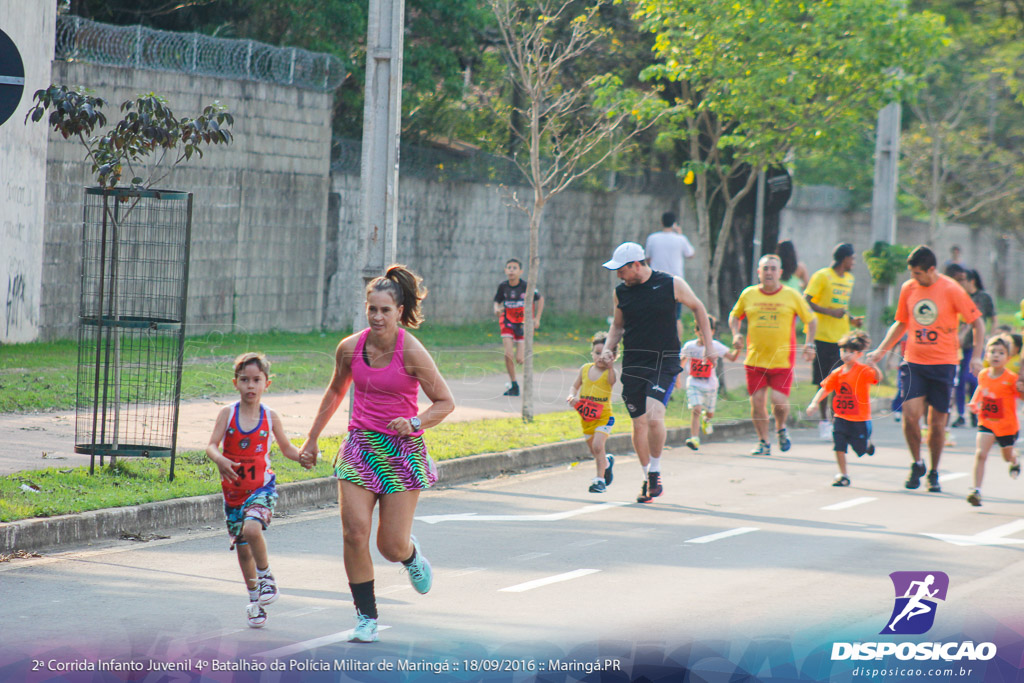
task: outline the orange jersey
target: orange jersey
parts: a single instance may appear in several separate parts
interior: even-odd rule
[[[1006,370],[998,377],[992,377],[990,368],[985,368],[978,374],[978,386],[971,401],[971,406],[977,408],[979,425],[985,427],[997,436],[1006,436],[1015,434],[1020,430],[1016,411],[1016,401],[1018,396],[1015,385],[1019,375]]]
[[[835,416],[851,422],[863,422],[871,419],[870,386],[878,383],[878,377],[873,367],[861,363],[855,363],[849,368],[844,364],[832,371],[820,385],[822,390],[835,393],[832,404]]]
[[[904,359],[909,362],[926,365],[957,364],[959,359],[958,316],[965,322],[969,324],[979,317],[980,313],[968,294],[954,279],[941,274],[933,285],[924,287],[912,278],[902,285],[894,320],[906,324],[908,337]]]

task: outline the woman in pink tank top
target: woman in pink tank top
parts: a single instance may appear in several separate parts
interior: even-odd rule
[[[380,502],[377,547],[386,559],[404,564],[414,588],[420,593],[428,592],[432,582],[431,568],[410,531],[420,490],[429,488],[437,479],[437,471],[422,437],[424,429],[437,425],[455,408],[452,394],[424,345],[402,327],[415,329],[422,321],[420,302],[426,294],[419,277],[401,265],[394,265],[366,287],[366,309],[369,328],[342,340],[337,348],[335,370],[301,453],[318,454],[317,438],[336,411],[351,383],[353,394],[353,412],[346,441],[334,460],[334,474],[338,482],[344,544],[344,561],[358,621],[350,640],[357,643],[377,641],[377,611],[373,586],[374,572],[369,546],[373,509]],[[421,388],[432,404],[418,415],[417,397]]]

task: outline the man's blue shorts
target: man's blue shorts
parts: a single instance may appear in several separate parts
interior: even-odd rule
[[[903,391],[903,398],[904,402],[911,399],[924,396],[927,403],[938,412],[949,413],[951,393],[953,388],[957,365],[951,364],[927,365],[907,362],[903,362],[899,368],[900,381]]]

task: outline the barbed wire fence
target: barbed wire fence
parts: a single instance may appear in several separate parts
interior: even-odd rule
[[[140,25],[120,26],[101,23],[75,16],[61,15],[57,17],[55,59],[70,61],[84,61],[115,66],[193,73],[237,79],[262,81],[327,92],[336,90],[349,73],[347,65],[335,55],[312,52],[298,48],[278,47],[256,41],[219,38],[196,33],[180,33],[150,29]]]

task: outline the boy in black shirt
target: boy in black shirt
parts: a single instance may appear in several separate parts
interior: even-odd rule
[[[520,260],[508,259],[504,269],[507,279],[499,284],[494,300],[494,312],[498,317],[504,352],[505,362],[510,381],[506,388],[504,396],[518,396],[520,391],[516,378],[515,365],[524,363],[524,327],[525,315],[524,304],[527,287],[526,281],[521,279],[522,267]],[[539,329],[545,299],[534,289],[534,330]]]

